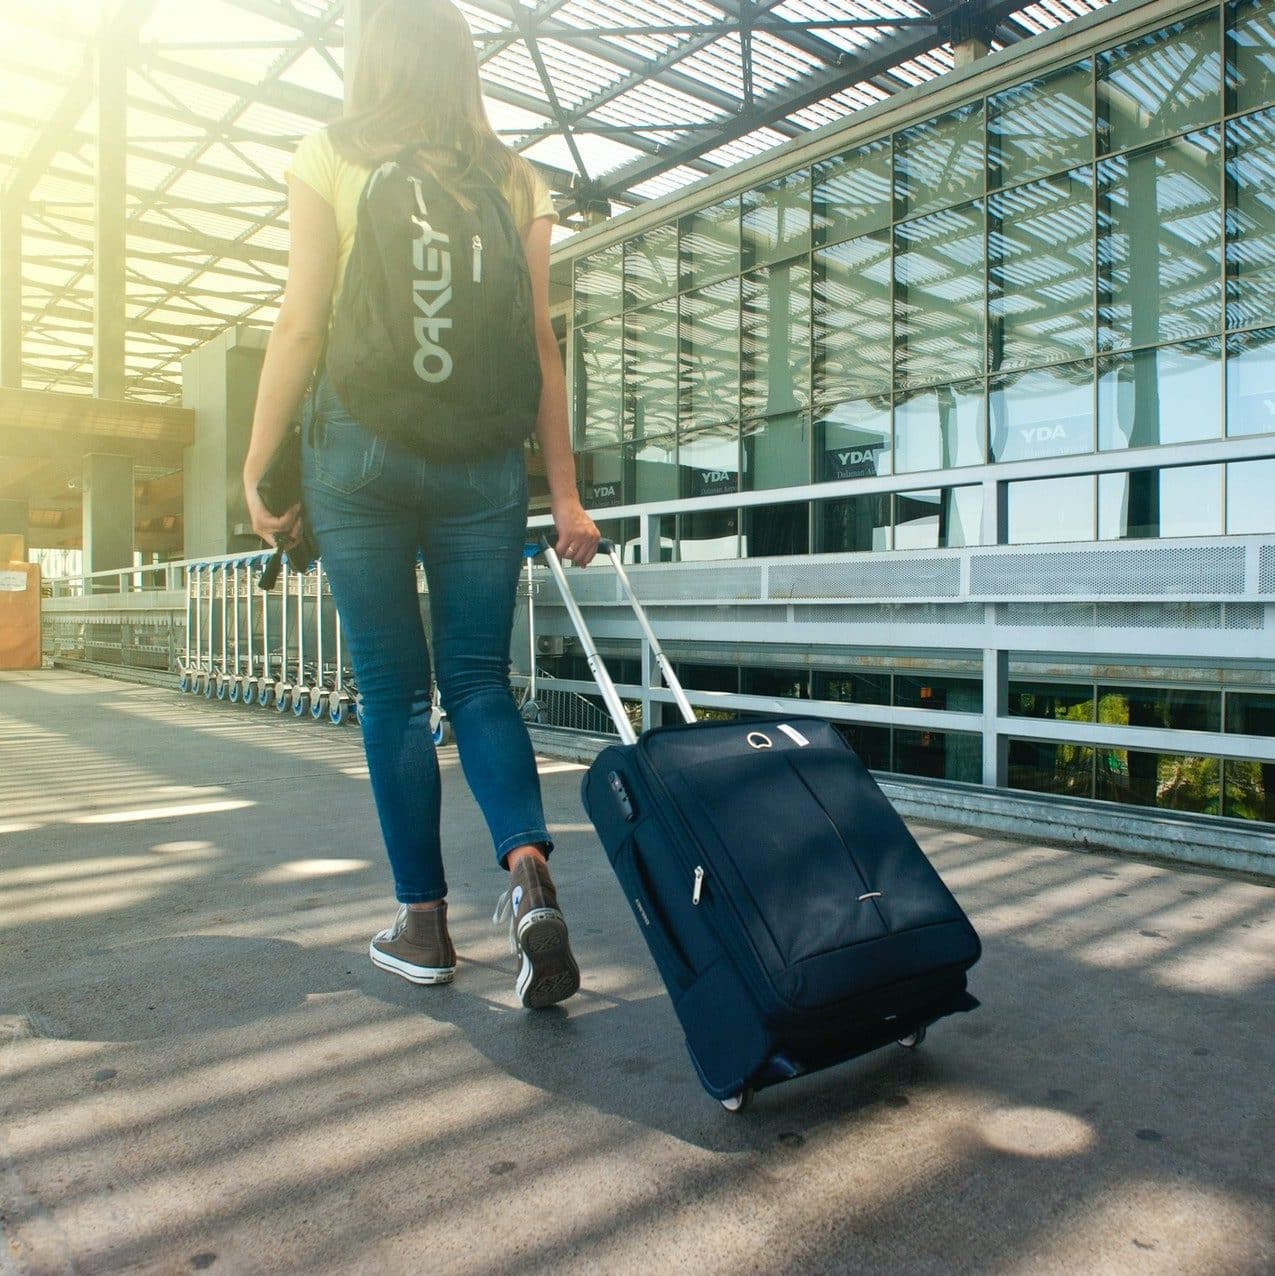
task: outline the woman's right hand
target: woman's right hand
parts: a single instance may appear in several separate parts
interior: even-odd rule
[[[273,548],[281,545],[285,549],[299,538],[301,527],[301,514],[299,502],[281,516],[272,515],[260,497],[255,480],[251,481],[245,475],[245,491],[252,527],[259,537]]]

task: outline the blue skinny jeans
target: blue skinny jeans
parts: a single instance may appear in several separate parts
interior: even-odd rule
[[[539,780],[528,732],[510,690],[509,659],[513,613],[526,529],[527,477],[521,448],[471,462],[433,463],[369,431],[347,413],[324,376],[307,408],[302,472],[306,514],[318,543],[357,681],[363,740],[376,807],[400,903],[442,900],[447,892],[440,837],[440,775],[430,723],[431,655],[422,620],[416,573],[418,552],[423,559],[429,590],[433,659],[442,703],[451,722],[464,773],[486,820],[501,867],[509,851],[526,843],[552,849],[544,818]]]

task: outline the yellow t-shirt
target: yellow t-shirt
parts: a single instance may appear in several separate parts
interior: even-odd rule
[[[326,129],[304,138],[285,173],[287,177],[300,179],[333,207],[339,238],[337,271],[333,299],[334,304],[342,285],[356,230],[358,202],[372,169],[347,162],[336,150]],[[534,199],[530,201],[521,189],[502,189],[509,203],[515,224],[521,234],[532,221],[541,217],[557,217],[549,190],[534,171]]]

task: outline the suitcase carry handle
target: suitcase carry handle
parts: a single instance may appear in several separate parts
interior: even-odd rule
[[[630,745],[636,743],[637,737],[613,682],[599,654],[556,551],[545,537],[539,539],[539,552],[544,556],[557,585],[603,699],[623,742]],[[648,617],[635,592],[614,542],[605,539],[599,542],[599,550],[608,556],[664,680],[665,684],[672,693],[685,722],[694,724],[696,716],[652,628]]]

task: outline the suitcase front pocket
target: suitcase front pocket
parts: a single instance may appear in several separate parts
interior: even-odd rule
[[[783,966],[790,966],[812,957],[882,937],[888,932],[876,903],[879,893],[865,878],[837,826],[795,766],[792,752],[775,750],[748,757],[717,758],[664,777],[666,786],[711,857],[703,892],[706,903],[716,904],[720,891],[744,897],[734,900],[747,925],[753,919],[764,927]],[[801,750],[804,766],[830,750]],[[831,758],[837,769],[844,769],[844,754]]]

